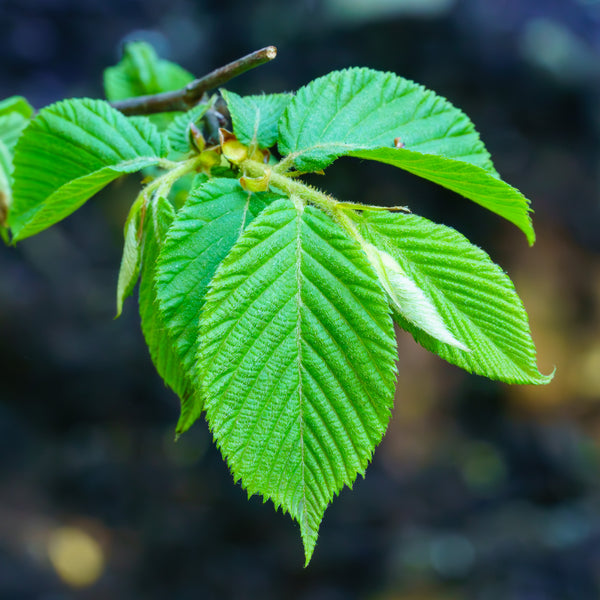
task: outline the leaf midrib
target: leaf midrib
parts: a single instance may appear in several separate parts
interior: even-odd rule
[[[297,320],[296,327],[296,341],[298,368],[298,391],[300,440],[302,495],[302,513],[301,518],[304,529],[309,529],[308,520],[308,513],[306,499],[306,464],[305,453],[303,401],[304,394],[303,389],[302,366],[302,345],[301,341],[302,323],[302,244],[301,245],[302,225],[301,210],[305,210],[303,206],[299,209],[296,205],[295,223],[296,227],[295,271],[296,287]]]

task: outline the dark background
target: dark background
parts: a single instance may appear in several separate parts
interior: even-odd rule
[[[117,182],[60,225],[14,248],[0,248],[0,595],[1,600],[271,599],[336,600],[589,600],[600,597],[600,201],[600,2],[585,0],[267,0],[212,3],[196,0],[0,0],[0,97],[23,93],[37,108],[67,96],[102,97],[101,69],[117,62],[124,39],[147,39],[165,56],[199,75],[268,43],[279,46],[279,58],[228,85],[238,93],[289,91],[330,70],[357,65],[393,71],[434,89],[471,115],[504,178],[532,198],[538,242],[531,250],[519,230],[468,201],[390,167],[341,159],[318,184],[348,201],[410,205],[413,211],[457,228],[490,253],[512,277],[529,313],[542,373],[558,368],[555,380],[545,388],[506,386],[464,373],[418,347],[407,334],[400,334],[399,378],[395,414],[365,478],[343,491],[326,513],[312,564],[305,570],[299,533],[290,519],[235,485],[201,421],[175,445],[172,434],[178,414],[177,401],[155,374],[140,333],[135,301],[128,300],[123,317],[114,322],[114,298],[125,214],[136,193],[136,177]],[[95,573],[88,552],[103,559]]]

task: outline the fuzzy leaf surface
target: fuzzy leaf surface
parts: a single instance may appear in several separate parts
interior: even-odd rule
[[[394,318],[402,328],[410,332],[421,345],[450,362],[471,372],[508,383],[533,384],[547,384],[553,376],[542,376],[537,367],[535,346],[532,340],[527,315],[510,279],[485,253],[452,228],[437,224],[416,215],[380,212],[353,216],[363,237],[370,243],[393,256],[402,268],[430,299],[453,336],[468,348],[467,352],[434,338],[405,319],[398,310],[394,310]]]
[[[199,321],[208,286],[218,266],[229,252],[247,225],[271,202],[280,196],[268,193],[250,193],[243,190],[237,179],[212,179],[191,193],[170,229],[158,261],[156,278],[158,294],[163,319],[170,332],[181,363],[188,374],[194,372],[198,342]],[[201,412],[202,406],[201,402],[189,415],[190,419],[179,423],[177,430],[180,434],[188,429]]]
[[[394,393],[396,345],[387,302],[361,247],[317,208],[297,206],[291,199],[275,201],[252,222],[219,268],[211,284],[201,322],[198,376],[203,380],[207,421],[234,475],[251,494],[258,493],[271,500],[299,522],[307,564],[313,552],[322,516],[328,504],[344,485],[352,485],[358,473],[363,473],[388,424]]]
[[[517,190],[501,181],[473,124],[466,115],[443,98],[417,84],[393,74],[361,68],[334,72],[315,80],[299,90],[287,107],[280,121],[279,149],[282,154],[289,154],[300,172],[322,169],[339,157],[349,155],[394,165],[457,192],[505,218],[522,229],[531,244],[535,238],[529,214],[529,201]],[[396,139],[403,144],[403,149],[395,146]]]
[[[193,398],[195,393],[191,382],[182,366],[174,347],[173,341],[159,311],[155,279],[157,258],[166,238],[167,231],[173,221],[175,214],[173,207],[166,199],[158,197],[149,204],[142,223],[143,233],[142,265],[139,292],[139,308],[142,332],[148,346],[151,358],[159,374],[165,382],[181,399],[181,419],[188,414],[195,404]]]
[[[194,76],[175,63],[159,58],[151,45],[145,42],[130,42],[125,46],[123,56],[120,62],[115,66],[104,69],[104,81],[105,93],[108,100],[113,101],[123,100],[128,98],[177,90],[183,87],[193,80]]]
[[[282,115],[279,130],[279,150],[283,155],[291,154],[298,169],[303,171],[323,169],[336,158],[346,153],[348,149],[394,147],[397,137],[411,150],[426,154],[436,154],[476,165],[497,176],[489,155],[472,123],[466,115],[443,98],[415,83],[391,73],[364,68],[353,68],[334,72],[313,81],[299,90]]]
[[[427,296],[403,270],[398,263],[391,255],[369,243],[364,243],[363,248],[394,310],[411,323],[431,336],[440,341],[467,351],[469,350],[449,332],[442,318],[433,304]]]
[[[226,102],[232,117],[234,133],[241,142],[248,145],[254,142],[261,148],[270,148],[276,144],[278,136],[278,124],[282,114],[294,95],[286,93],[265,95],[241,96],[232,92],[222,89],[221,92]]]
[[[31,123],[21,137],[15,151],[13,201],[10,217],[10,225],[16,241],[39,232],[66,217],[82,205],[92,196],[110,182],[125,173],[131,173],[156,164],[168,153],[167,141],[147,119],[127,119],[103,101],[86,99],[74,99],[60,102],[43,109]]]

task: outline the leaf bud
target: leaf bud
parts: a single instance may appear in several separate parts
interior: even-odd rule
[[[192,148],[196,149],[200,153],[203,151],[206,145],[205,139],[201,131],[194,122],[190,122],[188,130],[189,141]]]
[[[258,177],[252,177],[242,176],[240,179],[240,183],[243,189],[247,191],[254,192],[268,191],[271,175],[271,169],[267,168],[262,176]]]
[[[220,143],[223,155],[232,163],[237,165],[248,158],[248,147],[241,143],[234,134],[220,127],[219,131]]]

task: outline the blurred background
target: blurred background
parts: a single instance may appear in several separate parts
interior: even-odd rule
[[[331,70],[353,65],[393,71],[428,86],[466,111],[480,131],[502,176],[532,199],[538,242],[530,249],[518,229],[456,195],[390,167],[342,158],[318,184],[347,201],[408,204],[414,212],[459,229],[491,255],[510,274],[528,310],[542,373],[558,368],[555,380],[545,388],[506,386],[464,373],[418,347],[407,334],[400,334],[398,390],[393,418],[365,478],[343,491],[326,513],[313,562],[305,571],[299,533],[291,520],[234,484],[202,421],[174,444],[178,402],[155,374],[141,336],[135,299],[128,300],[123,317],[114,322],[114,299],[125,215],[138,185],[134,176],[117,182],[60,225],[13,248],[0,249],[0,600],[272,599],[325,600],[590,600],[600,597],[600,4],[594,0],[271,0],[219,2],[195,0],[0,0],[0,97],[23,93],[37,108],[68,96],[102,97],[102,68],[117,63],[123,41],[142,38],[198,76],[259,47],[276,44],[279,58],[228,85],[239,94],[292,90]]]

